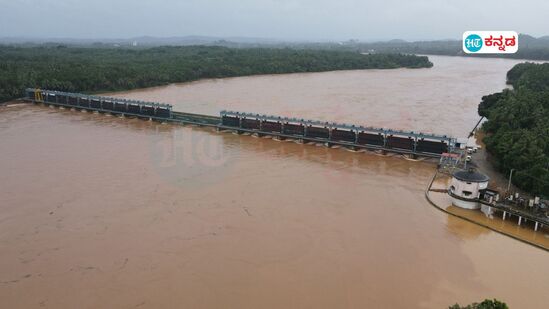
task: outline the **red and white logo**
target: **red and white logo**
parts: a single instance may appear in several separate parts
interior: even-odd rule
[[[467,31],[463,33],[463,41],[462,45],[464,53],[473,54],[505,54],[516,53],[518,50],[518,34],[514,31]]]

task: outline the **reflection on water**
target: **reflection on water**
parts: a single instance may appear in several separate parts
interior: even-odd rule
[[[430,207],[422,194],[435,169],[435,164],[370,154],[212,131],[204,128],[186,127],[34,106],[0,109],[0,137],[2,141],[0,172],[0,298],[7,308],[49,307],[54,308],[94,307],[273,308],[444,308],[455,302],[466,303],[495,296],[518,308],[543,308],[547,301],[547,253],[468,223],[457,221]],[[275,94],[270,90],[262,94],[273,101],[264,108],[282,114],[284,109],[316,118],[328,108],[326,102],[348,102],[347,92],[357,97],[343,114],[327,115],[350,121],[355,117],[369,122],[375,114],[379,123],[391,118],[391,107],[364,99],[365,92],[379,98],[378,82],[361,74],[380,74],[393,86],[384,88],[389,98],[393,87],[397,103],[399,94],[433,81],[434,77],[421,78],[428,70],[397,70],[394,76],[385,72],[343,72],[285,76],[271,76],[203,82],[139,91],[123,95],[168,102],[178,97],[180,110],[188,101],[197,113],[234,100],[234,106],[248,109],[264,89],[290,89]],[[492,59],[472,60],[479,74],[502,74],[514,63]],[[427,126],[433,115],[410,108],[411,118],[424,114],[423,119],[410,121],[411,129]],[[464,59],[436,57],[449,72],[457,72]],[[454,73],[448,74],[446,90],[464,87]],[[451,128],[456,121],[475,117],[456,113],[457,120],[433,120]],[[414,101],[413,106],[438,106],[439,100],[422,102]],[[299,90],[289,84],[302,85],[324,85]],[[313,97],[320,103],[318,111],[310,105]],[[369,113],[362,113],[364,103],[371,103]],[[286,107],[273,104],[286,100],[292,104]],[[206,99],[190,100],[202,93]]]
[[[482,235],[485,235],[491,233],[490,229],[479,228],[475,225],[454,216],[447,216],[447,224],[449,231],[461,237],[466,239],[470,239],[474,240]]]

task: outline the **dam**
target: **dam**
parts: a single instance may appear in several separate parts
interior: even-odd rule
[[[245,133],[256,134],[260,136],[271,136],[281,139],[296,139],[305,142],[321,143],[329,147],[337,145],[354,149],[364,149],[408,155],[412,157],[422,157],[439,158],[445,153],[450,153],[455,151],[457,144],[457,139],[450,136],[427,133],[330,122],[326,122],[290,117],[276,116],[224,110],[217,116],[174,111],[172,105],[168,104],[90,95],[29,88],[25,90],[24,100],[42,104],[111,114],[167,122],[214,127],[218,130],[233,130],[240,134]]]

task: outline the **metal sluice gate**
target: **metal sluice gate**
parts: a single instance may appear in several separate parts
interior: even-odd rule
[[[247,132],[255,132],[262,134],[301,139],[316,142],[325,142],[328,146],[339,145],[378,150],[435,157],[440,157],[442,153],[452,152],[456,145],[456,139],[445,135],[438,135],[426,133],[360,126],[353,125],[293,118],[228,111],[221,111],[221,127],[235,128]]]
[[[391,152],[416,156],[439,157],[444,153],[453,152],[456,145],[456,138],[443,135],[353,125],[257,114],[229,111],[221,111],[219,116],[214,116],[173,111],[172,105],[134,100],[37,89],[25,89],[25,99],[37,103],[108,113],[140,117],[162,121],[215,127],[219,130],[231,130],[241,133],[275,136],[284,139],[288,138],[311,142],[322,143],[328,146],[338,145],[358,149],[380,150],[384,152]]]
[[[117,98],[55,91],[35,89],[26,89],[25,94],[25,99],[30,100],[34,102],[74,108],[119,114],[140,116],[152,118],[159,118],[163,119],[172,117],[172,106],[168,104],[147,102]]]

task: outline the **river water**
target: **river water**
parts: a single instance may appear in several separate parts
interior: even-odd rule
[[[506,301],[513,308],[544,308],[549,300],[549,272],[547,252],[445,214],[431,207],[422,195],[436,168],[432,162],[406,160],[398,156],[385,156],[216,132],[210,129],[178,126],[25,104],[0,108],[0,307],[13,308],[379,308],[444,308],[456,302],[467,303],[493,297]],[[429,56],[435,65],[432,69],[351,71],[246,77],[195,82],[114,94],[122,97],[173,103],[175,110],[213,114],[225,109],[275,114],[465,136],[478,119],[475,108],[481,96],[504,88],[505,73],[518,61],[497,59],[476,59]]]

